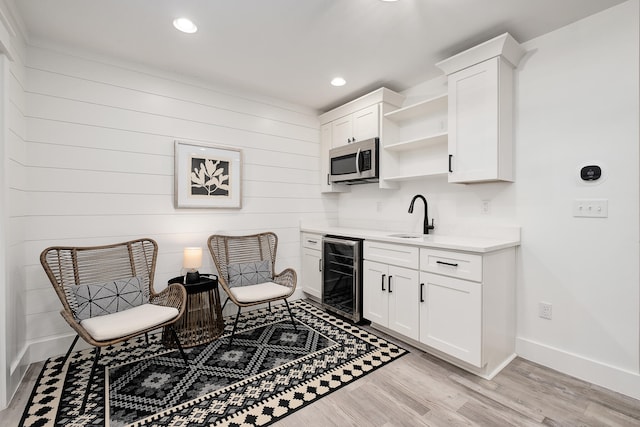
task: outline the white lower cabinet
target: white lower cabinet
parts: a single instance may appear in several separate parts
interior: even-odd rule
[[[421,299],[420,306],[420,342],[480,368],[482,364],[482,287],[480,283],[472,282],[430,273],[420,272]]]
[[[363,317],[373,323],[415,340],[419,339],[419,274],[417,269],[419,261],[419,249],[415,247],[371,241],[364,241],[363,282]]]
[[[419,275],[417,270],[400,267],[372,261],[366,260],[363,263],[363,315],[366,319],[413,339],[418,339],[419,333],[418,280]]]
[[[389,305],[389,300],[386,282],[386,276],[388,273],[388,265],[380,263],[364,260],[363,265],[363,317],[373,323],[388,327]]]
[[[322,236],[313,234],[302,233],[302,288],[305,293],[320,302],[322,295],[322,256],[321,252],[322,242]]]
[[[482,254],[429,248],[420,248],[420,342],[452,362],[472,372],[490,379],[515,357],[515,247]]]
[[[515,251],[513,247],[485,253],[477,253],[365,241],[364,247],[363,280],[363,317],[372,322],[372,326],[380,328],[400,339],[406,338],[408,342],[489,380],[515,357]]]

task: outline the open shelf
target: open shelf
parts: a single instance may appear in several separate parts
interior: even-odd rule
[[[414,139],[405,141],[401,141],[396,143],[385,146],[384,148],[389,151],[406,151],[413,150],[432,145],[441,144],[447,143],[448,137],[448,132],[442,132],[442,133]]]
[[[448,94],[445,94],[414,104],[386,113],[384,117],[393,121],[398,122],[404,121],[426,116],[440,110],[446,110],[448,105]]]
[[[385,144],[380,154],[384,157],[385,168],[380,178],[391,185],[398,182],[408,181],[437,176],[447,176],[448,134],[446,127],[447,122],[448,94],[444,94],[395,110],[385,113],[383,123]]]

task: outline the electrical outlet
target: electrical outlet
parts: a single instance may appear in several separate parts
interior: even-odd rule
[[[481,205],[481,213],[486,215],[490,213],[490,201],[488,200],[482,200]]]
[[[552,304],[544,302],[539,302],[539,317],[542,318],[550,320],[552,319]]]

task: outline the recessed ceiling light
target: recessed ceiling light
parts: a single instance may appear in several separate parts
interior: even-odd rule
[[[331,81],[331,85],[338,87],[346,84],[346,81],[341,77],[336,77]]]
[[[180,31],[187,33],[194,33],[197,31],[197,27],[192,21],[187,18],[182,17],[180,18],[176,18],[173,22],[174,27]]]

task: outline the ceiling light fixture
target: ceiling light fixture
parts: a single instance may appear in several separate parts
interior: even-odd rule
[[[180,31],[187,33],[194,33],[197,31],[197,27],[192,21],[187,18],[181,17],[182,18],[178,18],[174,19],[173,23],[174,27]]]
[[[346,80],[341,77],[335,77],[335,78],[331,80],[331,85],[338,87],[343,86],[346,84]]]

